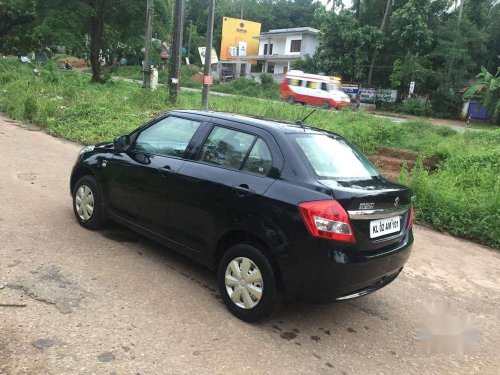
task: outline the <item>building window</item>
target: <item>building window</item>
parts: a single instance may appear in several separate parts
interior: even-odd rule
[[[272,55],[273,50],[273,46],[272,42],[269,46],[266,42],[266,44],[264,44],[264,53],[262,54],[267,55]],[[268,45],[269,47],[269,52],[268,49]]]
[[[300,52],[301,48],[301,40],[292,40],[291,43],[290,48],[290,52]]]

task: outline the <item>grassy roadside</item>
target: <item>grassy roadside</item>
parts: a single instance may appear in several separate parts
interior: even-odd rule
[[[238,95],[242,93],[246,96],[250,97],[277,100],[280,98],[279,84],[276,83],[270,78],[261,85],[251,80],[245,78],[241,78],[225,83],[215,82],[211,87],[212,91]],[[123,66],[112,72],[112,76],[137,80],[143,80],[143,74],[140,67],[136,66]],[[191,76],[200,70],[195,67],[191,67],[181,66],[182,87],[202,89],[202,85],[190,78]],[[163,83],[167,81],[167,70],[163,69],[159,71],[159,82]]]
[[[422,122],[414,121],[400,125],[362,113],[318,111],[308,119],[307,123],[339,133],[354,143],[367,154],[373,154],[378,146],[386,146],[417,151],[421,157],[430,155],[438,161],[438,168],[431,172],[425,169],[421,162],[409,173],[402,171],[399,179],[413,188],[416,196],[417,220],[440,230],[498,248],[500,244],[500,130],[481,131],[458,133],[447,127],[436,127]],[[116,136],[127,133],[155,115],[174,108],[165,104],[166,91],[146,92],[139,85],[112,81],[102,85],[90,84],[88,76],[72,72],[64,72],[50,67],[41,70],[40,76],[35,76],[29,66],[20,66],[15,60],[3,59],[0,63],[0,111],[13,118],[38,124],[54,135],[87,144],[112,139]],[[249,98],[215,97],[211,98],[211,109],[289,120],[301,119],[311,111],[307,108]],[[181,93],[179,102],[175,108],[200,108],[200,93]]]

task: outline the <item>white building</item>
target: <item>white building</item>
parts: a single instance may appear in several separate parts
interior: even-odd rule
[[[318,37],[319,30],[308,27],[298,27],[300,28],[276,29],[262,33],[257,37],[259,40],[259,54],[255,56],[246,56],[245,59],[251,59],[257,61],[257,66],[252,69],[255,72],[271,73],[275,75],[280,75],[284,74],[291,69],[292,62],[299,59],[303,59],[307,56],[312,56],[315,52],[319,44]]]

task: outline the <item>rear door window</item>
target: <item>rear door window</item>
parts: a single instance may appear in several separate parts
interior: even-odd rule
[[[254,135],[223,127],[215,126],[206,140],[201,152],[200,160],[207,163],[227,168],[239,170],[241,167],[246,157],[256,138]]]
[[[271,170],[272,166],[272,158],[271,153],[268,146],[262,139],[258,138],[253,147],[242,169],[244,171],[245,171],[265,176],[267,176]]]
[[[140,152],[165,156],[169,156],[182,157],[187,147],[193,136],[198,129],[201,123],[197,121],[171,116],[161,120],[142,131],[136,140],[134,150]]]

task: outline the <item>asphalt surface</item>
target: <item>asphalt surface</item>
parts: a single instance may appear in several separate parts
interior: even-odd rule
[[[80,146],[47,135],[35,128],[12,123],[0,118],[0,374],[13,374],[349,374],[500,374],[499,290],[500,254],[496,251],[420,227],[415,228],[416,241],[411,259],[398,279],[378,292],[352,301],[330,305],[287,303],[275,317],[265,323],[250,325],[237,320],[225,309],[216,290],[213,274],[192,261],[118,226],[99,232],[88,231],[79,226],[73,216],[68,188],[69,174]],[[419,354],[415,337],[426,303],[445,301],[470,317],[477,328],[479,340],[470,354]]]

